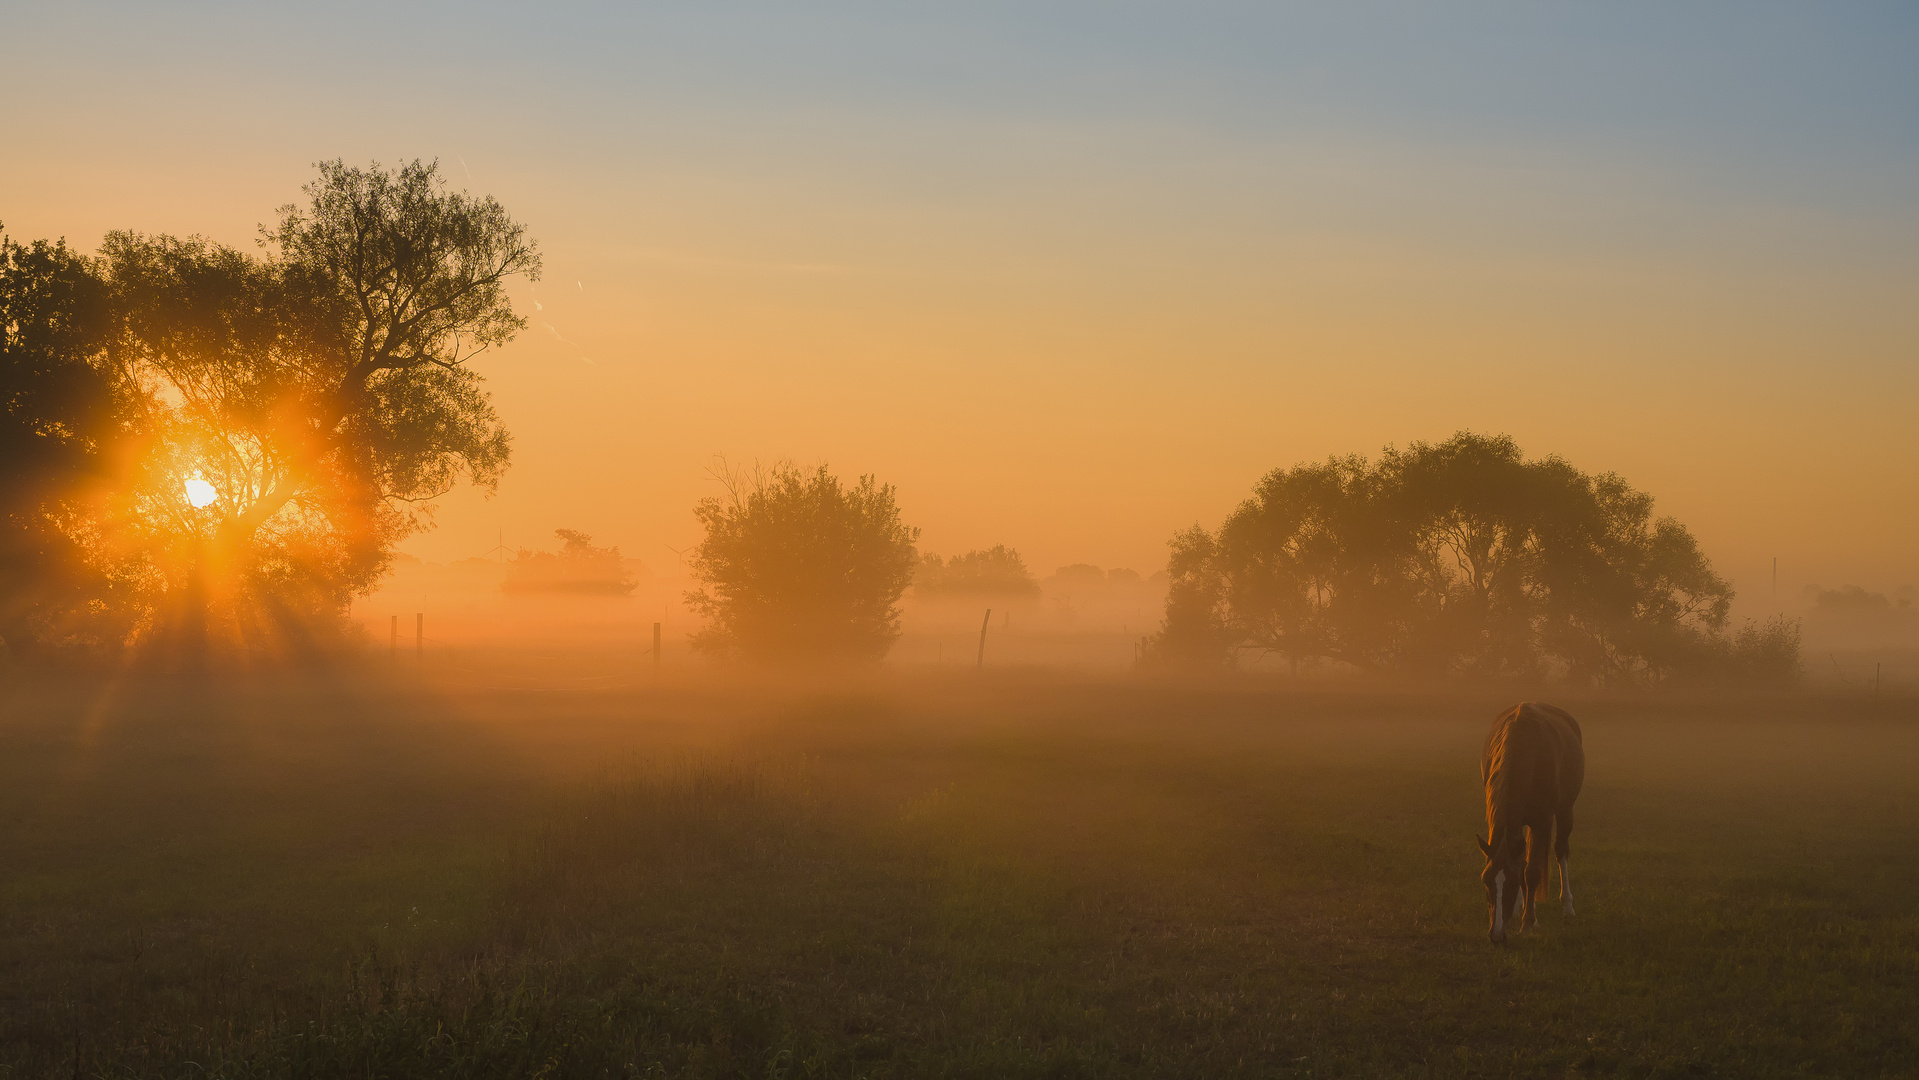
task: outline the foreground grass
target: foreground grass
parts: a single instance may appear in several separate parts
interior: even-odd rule
[[[1541,931],[1502,950],[1487,946],[1477,882],[1475,753],[1498,700],[1008,679],[803,690],[679,687],[600,695],[481,694],[356,678],[230,685],[13,686],[0,750],[0,1075],[425,1076],[1908,1075],[1919,1024],[1919,804],[1909,770],[1919,739],[1909,707],[1851,702],[1568,701],[1586,724],[1592,771],[1573,848],[1579,918],[1546,904]]]

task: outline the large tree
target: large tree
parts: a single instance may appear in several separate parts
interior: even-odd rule
[[[286,206],[263,232],[261,256],[196,238],[111,233],[94,268],[104,284],[108,334],[93,368],[122,395],[146,440],[142,454],[115,477],[116,502],[107,518],[121,548],[142,553],[150,631],[199,641],[210,629],[253,648],[279,631],[305,633],[337,616],[350,597],[378,580],[395,540],[427,523],[431,501],[462,479],[491,489],[507,463],[509,442],[470,359],[522,329],[504,289],[512,275],[538,276],[537,247],[494,200],[446,190],[435,165],[416,162],[394,170],[352,168],[338,161],[321,164],[304,206]]]
[[[902,523],[891,485],[878,485],[870,474],[846,487],[823,465],[810,472],[782,464],[764,472],[725,473],[728,497],[703,500],[694,511],[707,533],[688,561],[701,587],[686,596],[691,607],[712,621],[694,641],[700,648],[758,661],[878,661],[900,634],[900,598],[914,577],[918,531]]]
[[[1164,658],[1216,657],[1238,645],[1276,652],[1294,661],[1335,660],[1363,669],[1431,676],[1451,674],[1538,675],[1554,669],[1580,680],[1615,682],[1659,677],[1706,664],[1727,647],[1723,632],[1732,593],[1680,522],[1653,516],[1653,500],[1612,474],[1586,475],[1556,457],[1528,461],[1510,438],[1462,433],[1445,442],[1390,449],[1375,463],[1353,456],[1271,472],[1215,534],[1196,528],[1174,538],[1174,587],[1157,651]]]

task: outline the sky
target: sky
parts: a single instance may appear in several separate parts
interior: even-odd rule
[[[1219,522],[1269,469],[1469,430],[1510,433],[1528,452],[1623,475],[1692,529],[1753,614],[1771,603],[1771,559],[1779,558],[1781,602],[1809,583],[1887,588],[1919,580],[1919,35],[1911,3],[768,4],[29,4],[0,0],[9,77],[0,104],[0,220],[16,239],[63,236],[86,249],[117,227],[247,244],[327,158],[360,164],[436,158],[451,185],[494,195],[540,240],[547,274],[513,289],[528,331],[477,362],[515,439],[514,464],[494,497],[456,491],[405,551],[440,562],[510,546],[554,546],[552,528],[574,527],[670,573],[699,535],[691,506],[717,491],[715,463],[790,460],[891,482],[926,551],[1013,545],[1043,574],[1067,562],[1157,570],[1175,529]]]

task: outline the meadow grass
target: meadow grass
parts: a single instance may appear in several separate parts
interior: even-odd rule
[[[371,673],[104,682],[13,678],[0,739],[0,1076],[1433,1076],[1912,1075],[1919,1016],[1919,711],[1908,701],[1557,696],[1585,725],[1591,769],[1572,845],[1577,918],[1545,902],[1539,931],[1493,948],[1479,883],[1477,753],[1490,717],[1514,691],[1419,693],[1023,674],[890,676],[833,684],[665,682],[632,690],[557,694],[473,689],[430,669],[404,677]]]

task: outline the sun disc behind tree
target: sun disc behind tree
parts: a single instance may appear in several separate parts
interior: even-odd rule
[[[196,509],[204,508],[218,499],[218,491],[202,477],[196,475],[187,478],[183,484],[184,495],[190,506]]]

